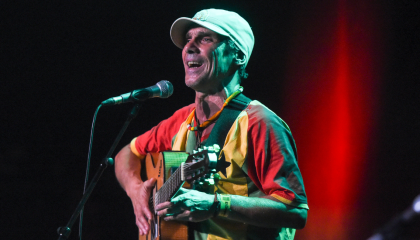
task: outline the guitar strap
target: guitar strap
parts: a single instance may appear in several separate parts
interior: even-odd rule
[[[212,146],[217,143],[221,148],[223,148],[225,141],[227,135],[233,124],[239,115],[249,104],[252,100],[247,97],[241,93],[229,102],[229,104],[225,107],[220,116],[216,122],[208,138],[205,143],[205,146]],[[218,166],[222,173],[226,176],[226,168],[223,166]],[[217,164],[225,162],[224,155],[223,153],[220,159]]]

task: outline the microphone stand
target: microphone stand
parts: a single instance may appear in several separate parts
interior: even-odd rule
[[[367,240],[389,240],[406,239],[406,236],[400,236],[408,227],[412,227],[409,225],[411,224],[420,217],[420,194],[415,199],[410,207],[396,217],[390,221],[375,234]]]
[[[105,157],[100,164],[99,168],[91,181],[78,205],[72,215],[70,219],[65,227],[60,227],[56,230],[59,235],[58,240],[64,240],[68,238],[71,232],[71,228],[73,225],[84,206],[87,200],[91,194],[100,177],[108,165],[113,165],[114,161],[111,157],[114,151],[122,137],[132,119],[136,117],[143,102],[134,105],[134,106],[130,112],[126,121],[122,127],[113,144]]]

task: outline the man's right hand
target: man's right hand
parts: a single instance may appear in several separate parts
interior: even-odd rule
[[[140,177],[141,167],[141,163],[144,159],[144,157],[138,157],[132,152],[129,144],[122,148],[115,158],[115,171],[117,179],[130,198],[132,202],[136,219],[136,225],[138,226],[140,235],[147,235],[150,229],[150,225],[148,221],[152,219],[152,214],[149,208],[149,201],[151,192],[155,185],[156,179],[152,178],[143,182]]]
[[[152,178],[148,180],[135,186],[131,187],[130,191],[127,193],[131,199],[133,205],[134,211],[136,218],[136,225],[138,226],[140,235],[145,235],[149,233],[150,227],[149,220],[153,219],[152,218],[152,214],[149,208],[149,203],[151,192],[155,185],[156,179]]]

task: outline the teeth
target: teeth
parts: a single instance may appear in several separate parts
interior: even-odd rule
[[[190,68],[192,65],[197,65],[201,66],[201,64],[197,62],[189,62],[187,63]]]

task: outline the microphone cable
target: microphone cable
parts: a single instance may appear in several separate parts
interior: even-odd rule
[[[95,125],[98,112],[102,105],[101,103],[96,110],[94,115],[91,127],[91,131],[90,136],[89,146],[87,160],[86,173],[85,178],[83,195],[85,194],[87,187],[88,180],[89,176],[89,172],[91,160],[92,147],[93,143],[93,138]],[[80,212],[79,229],[79,239],[82,240],[82,229],[83,219],[84,207],[83,207]]]

